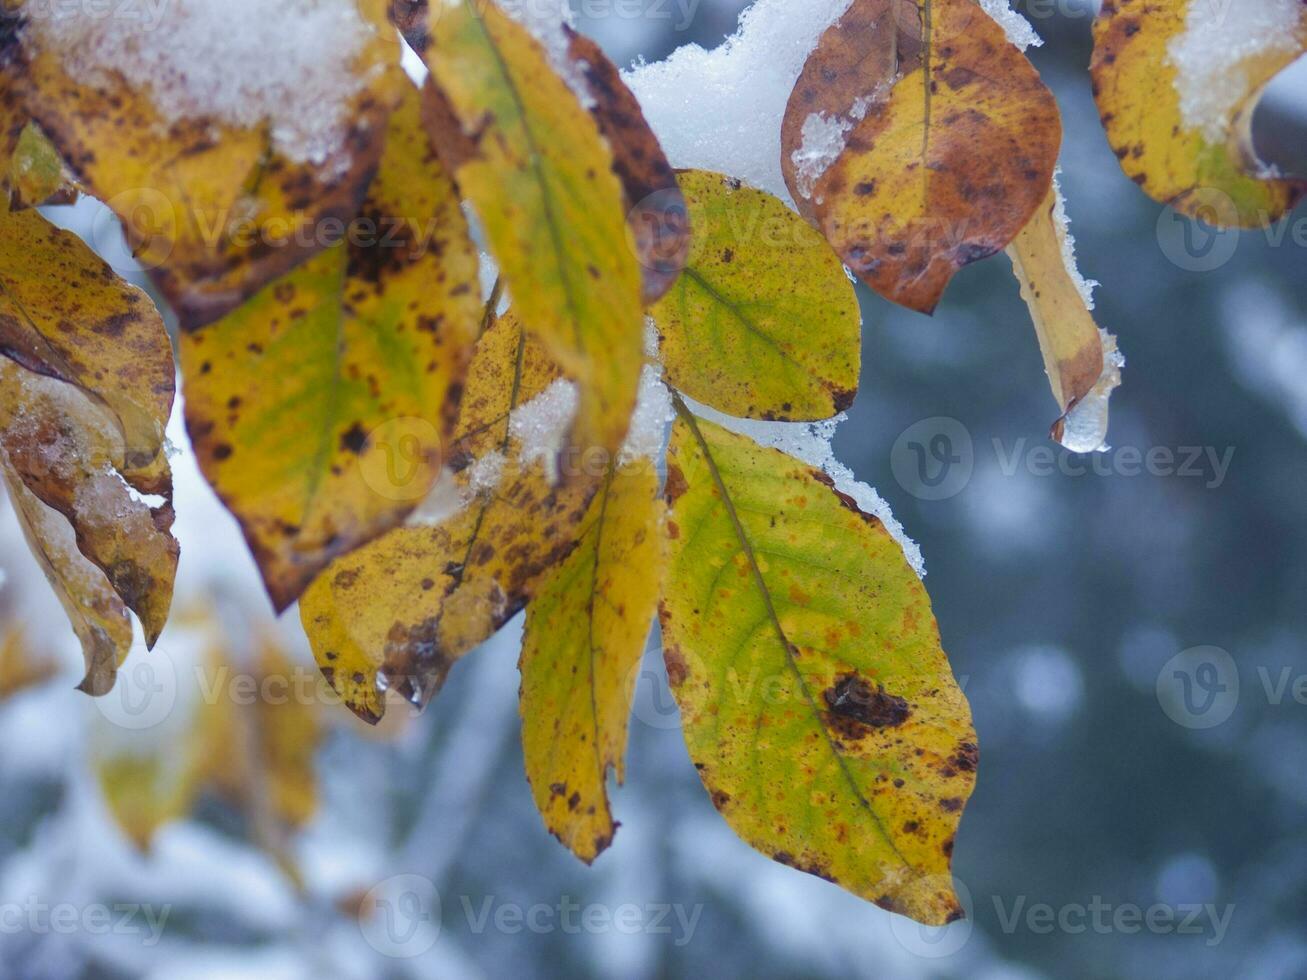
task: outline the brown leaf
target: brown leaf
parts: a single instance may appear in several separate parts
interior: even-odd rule
[[[901,0],[856,0],[845,15],[823,35],[800,76],[788,104],[782,130],[782,164],[788,186],[801,212],[820,228],[854,273],[888,299],[924,313],[933,311],[950,279],[959,269],[1003,249],[1026,224],[1049,190],[1062,131],[1055,101],[1028,60],[1007,39],[1002,28],[973,0],[927,0],[921,8]],[[836,154],[829,146],[841,129],[845,147]]]

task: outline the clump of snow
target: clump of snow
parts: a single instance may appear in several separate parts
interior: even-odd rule
[[[628,433],[619,456],[619,462],[624,463],[643,458],[657,461],[661,457],[665,447],[667,428],[675,416],[669,391],[662,381],[662,370],[657,364],[646,364],[642,372],[636,406],[631,419]]]
[[[1043,41],[1031,24],[1023,15],[1011,9],[1010,0],[979,0],[980,5],[1004,30],[1010,42],[1020,50],[1024,52],[1030,47],[1043,45]]]
[[[1093,290],[1100,284],[1096,281],[1086,279],[1079,270],[1076,257],[1075,240],[1069,229],[1070,220],[1066,211],[1065,198],[1061,189],[1059,178],[1060,167],[1054,171],[1053,184],[1055,203],[1052,216],[1062,246],[1062,256],[1069,276],[1075,285],[1088,310],[1094,310]]]
[[[585,76],[587,65],[584,61],[574,60],[569,55],[569,38],[565,29],[574,27],[574,15],[566,0],[501,0],[500,5],[504,12],[528,30],[545,51],[551,66],[588,110],[596,104]]]
[[[1230,0],[1221,4],[1206,0],[1189,0],[1184,31],[1172,38],[1168,46],[1168,60],[1176,69],[1174,84],[1178,93],[1181,116],[1186,127],[1200,131],[1208,142],[1218,144],[1225,142],[1234,115],[1252,88],[1244,63],[1254,56],[1281,53],[1291,56],[1299,50],[1295,31],[1303,13],[1301,0]]]
[[[844,150],[846,143],[846,135],[853,125],[852,120],[842,117],[830,117],[823,113],[810,113],[804,121],[801,131],[801,146],[790,155],[794,164],[798,194],[806,199],[811,198],[816,180],[824,174]]]
[[[774,448],[823,471],[834,483],[836,490],[852,498],[862,511],[879,519],[887,531],[900,545],[909,564],[920,578],[926,575],[924,559],[919,547],[906,533],[902,525],[894,516],[888,504],[871,486],[858,480],[850,469],[836,458],[831,442],[839,425],[848,419],[844,412],[830,419],[812,423],[771,422],[738,418],[726,415],[707,406],[685,399],[695,414],[764,445]]]
[[[501,452],[491,451],[474,461],[465,471],[467,492],[471,496],[478,496],[492,493],[498,486],[502,479],[506,458]]]
[[[1068,450],[1079,453],[1104,452],[1109,448],[1105,441],[1108,429],[1110,395],[1121,384],[1121,370],[1125,364],[1125,358],[1117,348],[1116,338],[1100,328],[1099,332],[1103,350],[1103,372],[1090,392],[1072,407],[1061,421],[1062,431],[1058,441]]]
[[[69,73],[84,83],[108,87],[106,75],[117,73],[133,88],[147,90],[164,124],[203,117],[242,129],[268,125],[274,147],[293,162],[323,164],[341,152],[348,125],[348,102],[365,86],[367,71],[352,71],[374,32],[350,0],[172,0],[163,4],[140,4],[141,17],[128,16],[124,5],[107,16],[87,4],[33,3],[25,5],[24,45],[59,52]]]
[[[573,382],[559,378],[534,398],[514,409],[510,414],[509,425],[510,436],[518,442],[520,463],[525,468],[537,461],[542,461],[550,483],[558,480],[557,459],[576,413],[579,395],[577,387]]]
[[[758,0],[741,14],[738,32],[711,52],[695,44],[682,46],[661,62],[637,65],[623,74],[673,165],[723,172],[790,201],[781,170],[780,121],[801,70],[822,33],[848,10],[851,0]]]

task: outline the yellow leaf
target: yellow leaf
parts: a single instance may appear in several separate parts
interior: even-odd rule
[[[671,384],[697,400],[729,414],[742,417],[794,420],[826,419],[849,407],[856,392],[859,372],[860,316],[856,294],[839,261],[822,237],[777,198],[719,174],[691,169],[679,175],[695,237],[687,265],[670,293],[649,312],[659,327],[661,356]]]
[[[658,495],[658,476],[650,460],[635,460],[610,473],[590,504],[574,552],[543,576],[527,611],[520,666],[524,761],[533,796],[550,832],[587,864],[611,843],[615,828],[605,787],[608,770],[615,768],[621,782],[634,681],[661,588],[665,553],[662,524],[664,505]]]
[[[932,313],[952,276],[961,268],[1002,250],[1026,224],[1049,190],[1062,130],[1056,103],[1027,58],[1008,41],[1002,28],[974,0],[924,0],[920,7],[909,0],[855,0],[844,16],[823,35],[800,76],[787,106],[782,133],[782,169],[799,211],[816,224],[855,274],[884,297],[918,311]],[[826,148],[836,133],[846,146],[837,155]]]
[[[1116,356],[1115,339],[1098,327],[1065,258],[1065,217],[1059,219],[1060,193],[1055,185],[1041,208],[1007,249],[1035,327],[1050,384],[1062,413],[1051,429],[1051,437],[1073,451],[1086,452],[1097,450],[1105,442],[1108,418],[1107,399],[1120,381],[1120,359]]]
[[[432,73],[426,89],[425,112],[437,148],[454,172],[456,182],[475,208],[522,320],[540,338],[553,358],[579,386],[581,403],[572,435],[573,447],[618,452],[635,403],[644,350],[639,266],[624,216],[622,188],[613,171],[613,159],[592,117],[551,68],[543,51],[530,34],[489,0],[460,0],[436,5],[430,15],[431,43],[425,55]]]
[[[977,751],[968,705],[952,676],[924,588],[883,526],[833,489],[825,475],[788,456],[694,417],[678,403],[667,477],[671,557],[661,616],[669,681],[679,703],[688,751],[715,805],[742,839],[780,862],[822,877],[882,906],[932,925],[961,916],[948,868],[961,810],[974,785]]]
[[[1229,4],[1184,0],[1105,0],[1094,24],[1094,50],[1091,67],[1095,98],[1106,133],[1125,173],[1153,199],[1218,227],[1264,227],[1282,218],[1307,192],[1307,180],[1272,178],[1257,158],[1251,135],[1252,115],[1267,83],[1307,50],[1307,9],[1300,4],[1253,5],[1281,9],[1285,23],[1259,39],[1240,23],[1259,20],[1240,11],[1241,0]]]
[[[40,126],[90,193],[105,202],[122,220],[129,242],[187,329],[201,326],[231,311],[261,287],[328,245],[327,224],[354,215],[380,153],[386,115],[399,93],[398,44],[385,17],[384,0],[359,0],[361,39],[352,62],[338,67],[358,84],[340,107],[342,135],[333,145],[294,156],[277,141],[278,129],[266,119],[244,124],[190,109],[178,116],[176,105],[190,106],[183,81],[156,80],[135,87],[120,72],[78,70],[82,59],[99,55],[53,31],[46,4],[21,5],[0,60],[13,62],[26,111]],[[151,43],[167,43],[189,10],[169,7],[161,11],[167,29],[133,34],[141,65],[158,62],[160,53],[148,50]],[[86,30],[107,30],[112,23],[85,26]]]
[[[96,775],[108,811],[113,820],[138,850],[148,852],[159,828],[188,814],[194,804],[198,786],[189,763],[193,757],[190,752],[176,752],[172,756],[135,752],[107,753],[95,762]]]
[[[65,611],[82,646],[86,668],[80,689],[93,696],[105,695],[112,689],[118,668],[127,656],[133,640],[132,626],[125,607],[101,570],[91,563],[79,552],[72,527],[61,514],[44,504],[26,488],[0,452],[0,471],[28,545]]]
[[[512,437],[511,414],[554,383],[558,371],[534,346],[512,315],[498,319],[477,344],[456,436],[454,464],[462,468],[453,488],[453,513],[424,516],[333,562],[305,592],[300,603],[301,618],[322,672],[353,712],[373,723],[385,714],[384,690],[395,690],[417,705],[425,705],[440,687],[453,663],[496,631],[525,605],[537,576],[569,553],[595,485],[587,479],[571,479],[557,486],[547,477],[545,462],[524,463],[521,444]]]
[[[418,92],[412,86],[389,120],[384,154],[359,218],[352,223],[347,239],[270,284],[242,307],[204,330],[182,335],[181,351],[188,427],[203,473],[241,523],[277,610],[285,609],[333,558],[362,545],[400,522],[431,488],[456,417],[459,394],[479,324],[478,261],[453,185],[435,157],[420,121]]]
[[[145,292],[123,281],[74,234],[54,227],[35,211],[6,213],[0,208],[0,352],[30,371],[74,385],[114,414],[122,434],[128,468],[149,467],[161,449],[175,389],[173,350],[160,316]],[[143,492],[157,492],[150,486],[140,486]]]

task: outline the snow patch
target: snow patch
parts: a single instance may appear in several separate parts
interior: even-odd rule
[[[1011,9],[1010,0],[979,0],[980,5],[1004,30],[1010,42],[1023,52],[1032,47],[1042,46],[1043,41],[1031,24],[1023,15]]]
[[[1186,127],[1200,131],[1208,143],[1224,144],[1236,111],[1248,95],[1251,83],[1244,64],[1252,57],[1297,52],[1296,27],[1302,15],[1302,0],[1189,0],[1184,31],[1172,38],[1168,46],[1168,60],[1176,69],[1174,84],[1178,93],[1181,116]]]
[[[152,27],[135,17],[96,14],[88,4],[34,3],[25,6],[24,45],[58,52],[68,73],[82,82],[111,90],[106,76],[118,73],[132,88],[147,90],[164,124],[206,118],[244,130],[268,124],[274,147],[292,162],[321,165],[341,152],[348,127],[348,101],[364,87],[367,77],[349,69],[363,53],[373,33],[352,0],[175,0],[161,5],[149,5],[157,22]]]
[[[738,32],[711,52],[696,44],[682,46],[661,62],[637,65],[622,74],[674,166],[700,168],[728,174],[792,202],[781,173],[780,124],[794,85],[822,33],[846,12],[852,0],[757,0],[741,14]]]
[[[636,406],[631,419],[628,434],[619,455],[619,463],[623,464],[642,458],[658,461],[664,452],[668,427],[675,415],[669,391],[662,381],[662,370],[657,364],[646,364],[642,371]]]
[[[1060,167],[1055,169],[1053,180],[1055,203],[1052,218],[1062,246],[1062,256],[1068,274],[1075,285],[1088,310],[1093,311],[1094,305],[1093,290],[1100,284],[1096,281],[1086,279],[1079,270],[1076,257],[1075,240],[1069,229],[1070,220],[1066,212],[1065,201],[1059,179],[1061,171]]]
[[[1109,405],[1111,394],[1121,384],[1121,370],[1125,364],[1125,359],[1118,349],[1115,337],[1100,328],[1099,332],[1103,350],[1103,372],[1090,392],[1070,409],[1062,420],[1063,431],[1058,442],[1067,449],[1075,453],[1106,452],[1109,448],[1105,442],[1109,421]]]
[[[575,28],[574,17],[567,0],[503,0],[500,8],[529,32],[544,49],[551,66],[577,97],[583,107],[590,109],[596,105],[585,75],[587,62],[572,59],[569,54],[570,39],[565,28]]]
[[[514,409],[510,414],[509,425],[510,436],[519,443],[519,459],[524,468],[537,461],[542,461],[550,483],[556,483],[559,475],[557,459],[576,414],[579,396],[577,385],[565,379],[558,379],[536,397]]]

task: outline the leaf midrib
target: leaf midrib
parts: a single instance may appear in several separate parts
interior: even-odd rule
[[[735,509],[732,498],[694,415],[690,411],[679,394],[673,392],[673,401],[676,412],[687,425],[694,437],[704,458],[736,535],[756,586],[762,598],[766,612],[783,650],[787,664],[812,714],[814,720],[852,793],[870,817],[888,846],[903,865],[912,871],[912,867],[900,851],[885,825],[860,788],[842,753],[838,749],[822,721],[814,698],[794,658],[789,639],[780,621],[748,536]]]

